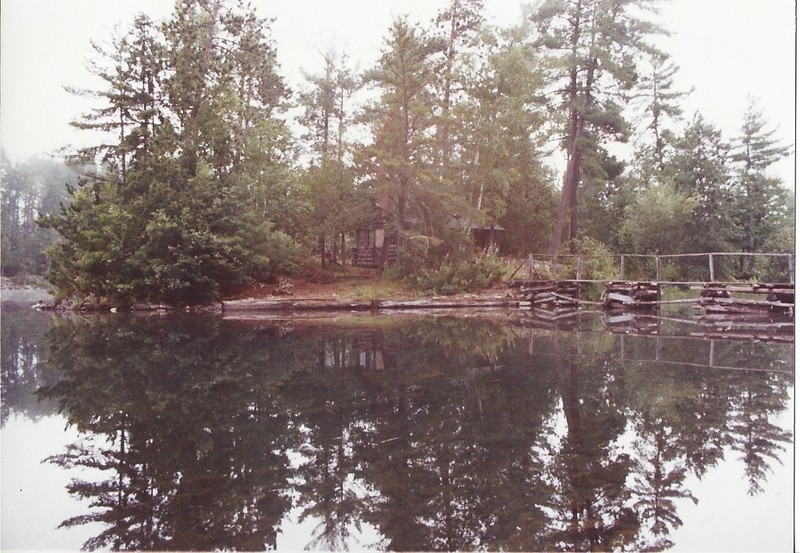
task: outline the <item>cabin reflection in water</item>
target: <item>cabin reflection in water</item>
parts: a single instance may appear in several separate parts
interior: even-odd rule
[[[372,370],[383,370],[388,368],[397,369],[399,344],[396,340],[386,340],[383,333],[378,329],[360,332],[354,341],[354,346],[357,353],[357,367],[361,369]]]

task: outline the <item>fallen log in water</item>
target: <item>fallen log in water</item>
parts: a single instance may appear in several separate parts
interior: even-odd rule
[[[433,308],[459,308],[482,307],[519,307],[521,300],[517,299],[507,298],[473,297],[475,298],[465,297],[467,298],[431,298],[412,300],[375,300],[375,309],[410,309]]]
[[[281,311],[304,310],[338,310],[342,309],[353,310],[368,310],[372,308],[372,300],[308,299],[268,299],[252,299],[228,301],[223,302],[223,308],[224,312],[237,311]]]
[[[441,297],[402,300],[356,299],[335,299],[331,298],[321,299],[258,299],[238,300],[223,302],[223,309],[226,313],[233,312],[276,311],[324,311],[343,310],[352,311],[385,310],[430,309],[461,308],[489,308],[502,307],[519,308],[523,300],[506,297],[477,297],[457,297],[453,298]]]

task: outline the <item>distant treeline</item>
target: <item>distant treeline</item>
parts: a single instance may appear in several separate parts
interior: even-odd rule
[[[315,256],[339,262],[349,258],[356,230],[381,228],[402,245],[409,236],[425,237],[425,248],[405,248],[414,257],[394,267],[401,277],[434,270],[444,263],[467,263],[473,251],[463,228],[501,228],[493,238],[503,254],[604,248],[627,253],[792,250],[794,214],[786,186],[767,169],[791,150],[778,142],[754,98],[748,104],[738,136],[726,137],[698,112],[684,120],[681,105],[689,92],[674,88],[677,66],[650,42],[660,31],[654,2],[639,0],[546,0],[510,28],[487,25],[482,0],[445,0],[437,18],[424,26],[398,16],[387,31],[376,65],[359,73],[344,52],[322,52],[322,72],[307,75],[301,90],[290,91],[282,77],[268,22],[235,0],[181,0],[169,20],[157,23],[142,13],[125,29],[95,42],[94,68],[105,87],[96,91],[74,90],[96,98],[97,108],[74,123],[77,128],[105,131],[107,139],[71,154],[66,162],[82,175],[60,212],[55,207],[65,183],[75,183],[71,172],[51,170],[45,180],[23,177],[36,163],[3,166],[3,274],[49,270],[49,278],[64,294],[77,293],[121,304],[143,299],[191,303],[216,298],[246,284],[301,270]],[[565,175],[556,175],[548,160],[567,159]],[[624,159],[612,153],[619,142],[631,144]],[[40,252],[51,243],[47,262]],[[33,227],[38,212],[43,229]]]
[[[68,201],[67,185],[77,185],[77,174],[68,168],[64,163],[48,159],[33,159],[18,163],[11,163],[4,153],[0,150],[0,176],[2,187],[0,198],[0,227],[1,231],[0,260],[3,276],[41,275],[46,272],[48,265],[44,250],[56,241],[58,234],[49,229],[43,229],[37,223],[37,219],[43,214],[57,213],[62,202]]]

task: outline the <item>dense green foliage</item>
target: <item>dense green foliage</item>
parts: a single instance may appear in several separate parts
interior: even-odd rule
[[[71,192],[71,202],[60,215],[46,218],[44,224],[57,230],[66,239],[51,250],[51,278],[62,292],[88,294],[117,305],[140,299],[178,303],[195,303],[211,300],[251,280],[265,278],[273,271],[291,269],[297,258],[297,248],[277,224],[291,225],[292,206],[283,200],[293,184],[286,161],[291,147],[287,132],[275,113],[287,92],[276,71],[275,53],[267,35],[267,24],[250,13],[216,2],[179,1],[172,19],[159,27],[141,15],[127,34],[113,40],[110,51],[103,51],[108,67],[96,69],[109,88],[101,94],[108,106],[88,115],[76,125],[118,133],[118,142],[78,152],[83,159],[101,159],[100,170]]]
[[[424,268],[414,270],[407,278],[415,287],[425,292],[440,294],[449,294],[480,291],[499,282],[506,273],[506,266],[493,255],[477,256],[470,260],[449,260],[434,268]]]
[[[170,20],[158,23],[141,14],[126,29],[95,45],[94,70],[105,85],[98,91],[75,91],[95,97],[98,107],[73,125],[105,134],[94,146],[77,151],[67,161],[84,175],[78,183],[67,169],[15,166],[2,161],[3,275],[48,272],[63,294],[89,295],[113,305],[143,300],[191,303],[215,299],[248,284],[298,270],[318,256],[323,265],[351,262],[355,230],[382,227],[401,244],[400,272],[421,283],[463,262],[439,253],[471,251],[469,229],[454,232],[454,221],[468,221],[473,228],[503,227],[493,238],[504,256],[580,249],[588,238],[604,249],[628,253],[793,250],[794,216],[785,183],[771,176],[771,166],[790,151],[778,142],[754,100],[745,111],[740,135],[729,139],[700,113],[682,121],[681,100],[692,92],[675,89],[676,65],[650,42],[660,32],[655,2],[640,0],[548,0],[529,10],[518,25],[500,29],[486,24],[482,0],[448,0],[428,27],[398,16],[392,23],[374,65],[359,74],[346,56],[331,50],[322,54],[322,73],[309,74],[297,94],[290,94],[278,67],[269,25],[240,0],[180,0]],[[553,169],[555,144],[567,162],[562,187]],[[632,154],[624,158],[613,146],[633,139]],[[755,267],[743,261],[730,271],[746,277]],[[417,256],[414,240],[438,245]],[[41,252],[60,234],[46,261]],[[33,228],[38,213],[45,228]],[[69,198],[60,192],[69,183]]]

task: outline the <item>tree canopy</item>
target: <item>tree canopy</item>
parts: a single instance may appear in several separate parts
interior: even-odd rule
[[[103,86],[96,90],[72,90],[93,98],[97,107],[73,123],[102,137],[91,146],[70,153],[66,168],[48,170],[33,179],[28,168],[3,160],[3,275],[46,271],[63,295],[78,294],[119,306],[141,300],[189,303],[208,301],[315,263],[343,265],[355,247],[355,230],[380,226],[401,245],[416,238],[428,245],[405,266],[430,271],[468,250],[469,228],[502,228],[493,241],[503,254],[557,253],[586,239],[618,251],[760,251],[793,247],[793,216],[786,186],[770,172],[774,163],[790,153],[753,99],[745,111],[740,135],[728,138],[700,112],[684,121],[681,101],[691,93],[674,86],[679,67],[651,42],[660,33],[656,0],[547,0],[528,10],[516,24],[501,29],[488,23],[481,0],[448,0],[428,25],[398,15],[389,27],[375,64],[359,71],[344,53],[331,49],[321,53],[321,73],[305,72],[305,81],[292,92],[283,78],[269,24],[242,0],[180,0],[166,22],[139,15],[127,27],[94,41],[92,67]],[[654,216],[663,232],[655,242],[646,229]]]

